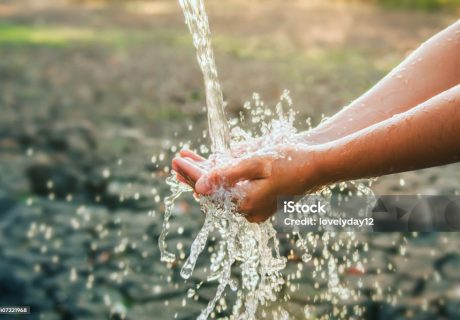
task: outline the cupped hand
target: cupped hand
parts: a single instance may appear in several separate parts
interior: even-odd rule
[[[212,194],[218,187],[230,188],[237,187],[243,196],[237,200],[239,212],[243,213],[250,222],[262,222],[272,216],[276,210],[278,196],[284,196],[301,195],[318,189],[323,186],[318,168],[316,151],[308,147],[293,147],[288,146],[273,148],[272,152],[247,154],[244,158],[236,158],[233,164],[213,169],[207,172],[199,166],[205,159],[190,151],[184,149],[180,153],[180,157],[176,157],[173,161],[172,167],[180,181],[189,184],[197,194],[206,195]]]

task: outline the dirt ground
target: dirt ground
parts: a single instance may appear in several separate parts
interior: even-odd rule
[[[164,170],[176,150],[170,148],[181,140],[195,147],[207,142],[201,138],[206,126],[203,85],[191,39],[176,1],[129,1],[108,5],[101,1],[1,0],[0,5],[0,228],[0,305],[28,303],[37,311],[30,319],[109,319],[111,311],[127,310],[129,319],[148,319],[156,311],[155,319],[171,319],[177,311],[179,319],[194,318],[209,298],[209,290],[183,309],[182,301],[187,285],[178,276],[179,267],[168,268],[160,263],[156,240],[160,230],[162,206],[157,197],[167,194]],[[290,90],[300,129],[305,129],[308,117],[315,125],[324,116],[331,115],[369,88],[423,41],[458,18],[455,12],[394,11],[358,2],[314,0],[304,1],[206,1],[219,74],[227,103],[227,115],[232,118],[245,111],[242,104],[257,91],[268,105],[274,105],[285,88]],[[369,307],[368,319],[406,319],[411,315],[417,319],[459,319],[460,280],[455,271],[460,263],[458,251],[459,237],[455,234],[429,236],[409,241],[410,259],[398,256],[399,235],[366,237],[374,251],[363,304]],[[453,165],[382,177],[372,186],[377,194],[459,194],[460,165]],[[178,204],[176,223],[188,226],[183,234],[172,239],[174,245],[181,239],[187,249],[203,218],[191,197]],[[372,298],[376,283],[404,291],[401,300],[394,305],[382,298]],[[301,318],[304,299],[300,295],[287,307],[293,318]],[[200,272],[193,281],[200,282]],[[169,275],[173,283],[165,283]],[[152,164],[152,156],[159,160]]]

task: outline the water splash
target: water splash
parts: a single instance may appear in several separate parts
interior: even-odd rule
[[[279,249],[279,244],[275,229],[269,220],[259,224],[250,223],[237,209],[234,199],[244,196],[238,188],[230,190],[221,188],[217,190],[210,196],[200,198],[200,206],[206,220],[191,246],[190,253],[181,270],[181,276],[185,279],[190,278],[195,267],[198,258],[205,248],[209,235],[216,232],[220,235],[216,250],[211,257],[210,273],[207,281],[216,280],[219,284],[215,295],[201,314],[199,319],[207,319],[228,286],[234,291],[238,291],[237,300],[233,308],[234,318],[253,319],[260,304],[265,304],[271,301],[275,301],[278,293],[284,283],[281,272],[286,266],[286,258],[281,256]],[[284,144],[292,140],[292,136],[296,131],[293,125],[294,117],[288,114],[283,114],[282,119],[273,119],[269,122],[262,122],[261,135],[254,135],[237,126],[238,122],[234,122],[229,154],[241,153],[249,147],[257,145],[258,152],[267,152],[274,144]],[[165,214],[162,231],[159,242],[162,260],[166,262],[174,262],[176,257],[173,252],[168,251],[165,239],[169,228],[169,220],[172,214],[174,201],[184,192],[191,191],[189,187],[178,182],[172,175],[166,180],[173,193],[165,199]],[[233,157],[213,154],[210,159],[202,164],[206,168],[225,165],[232,161]],[[239,263],[241,270],[241,278],[239,282],[231,278],[232,268]],[[286,100],[287,94],[285,91],[282,101]],[[266,118],[259,116],[259,121]]]
[[[162,231],[159,238],[159,246],[161,254],[161,261],[172,263],[176,258],[174,254],[167,251],[167,246],[165,240],[168,233],[169,227],[169,221],[173,211],[174,205],[174,201],[183,193],[191,190],[190,187],[184,184],[180,184],[174,176],[171,176],[166,179],[166,183],[170,186],[171,190],[171,195],[164,198],[165,210],[165,214],[163,222]]]
[[[210,272],[207,281],[217,281],[218,285],[215,295],[201,313],[197,319],[207,319],[221,300],[227,287],[236,292],[237,298],[233,306],[231,319],[256,319],[258,308],[277,300],[283,287],[289,286],[293,277],[284,279],[282,273],[286,266],[288,259],[280,254],[278,237],[270,219],[260,224],[249,223],[237,209],[233,199],[240,199],[245,196],[237,187],[230,190],[221,188],[211,195],[199,199],[201,210],[205,215],[205,222],[192,244],[189,255],[182,267],[180,274],[185,279],[190,278],[200,255],[206,247],[209,236],[216,233],[220,235],[211,258]],[[244,130],[241,126],[245,120],[243,114],[227,123],[224,113],[224,105],[222,93],[218,80],[210,39],[210,29],[202,0],[179,0],[184,12],[185,20],[192,34],[198,60],[205,82],[209,129],[212,145],[210,158],[199,165],[207,170],[229,164],[237,157],[242,157],[247,153],[272,154],[276,145],[296,145],[295,137],[297,133],[294,123],[295,119],[289,92],[284,90],[274,112],[265,106],[258,94],[253,94],[253,102],[244,103],[244,107],[249,113],[249,121],[251,128]],[[315,301],[334,301],[338,299],[347,300],[351,294],[349,290],[340,284],[339,274],[343,272],[343,263],[338,265],[333,254],[338,250],[336,244],[329,240],[336,236],[326,233],[319,238],[309,235],[305,239],[298,233],[292,234],[298,238],[297,245],[303,251],[302,258],[305,263],[313,262],[315,266],[313,277],[320,273],[323,278],[328,278],[328,294],[313,297]],[[159,241],[162,262],[176,263],[176,255],[168,250],[166,240],[175,201],[182,193],[192,191],[190,187],[181,184],[173,175],[166,180],[171,189],[171,195],[165,198],[165,213],[163,226]],[[352,249],[353,235],[346,240],[340,239],[341,246],[346,246],[348,254]],[[239,279],[232,278],[232,268],[238,265],[242,269]],[[323,246],[322,258],[312,256],[321,241]],[[279,307],[276,313],[278,318],[288,318],[287,311]],[[332,186],[322,190],[322,195],[330,194]],[[367,189],[358,184],[358,189],[366,191]],[[283,299],[289,299],[289,294],[285,294]],[[282,153],[274,156],[283,157]]]

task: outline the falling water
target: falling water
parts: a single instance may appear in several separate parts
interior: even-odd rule
[[[219,82],[213,51],[211,46],[209,22],[206,14],[203,0],[178,0],[183,10],[186,22],[192,35],[194,45],[196,49],[197,57],[199,65],[203,74],[206,93],[206,99],[208,114],[208,123],[210,136],[212,143],[212,151],[216,153],[225,153],[229,148],[230,136],[227,121],[224,112],[224,104],[222,91]]]
[[[181,275],[184,279],[188,279],[192,274],[199,256],[205,248],[209,235],[214,232],[218,233],[220,237],[217,244],[217,250],[212,254],[210,272],[207,280],[215,280],[219,283],[215,296],[201,314],[199,319],[207,319],[228,286],[237,293],[237,301],[233,308],[234,318],[249,319],[254,319],[258,306],[276,300],[276,296],[284,282],[281,273],[286,264],[286,258],[280,255],[278,239],[274,227],[269,220],[259,224],[249,223],[243,215],[239,213],[232,199],[239,198],[244,196],[238,188],[227,190],[223,188],[215,191],[213,195],[199,198],[201,209],[205,214],[204,224],[190,247],[190,254],[182,266]],[[245,144],[250,146],[258,138],[258,144],[262,150],[276,143],[283,144],[296,132],[291,122],[275,120],[265,125],[264,136],[254,137],[237,127],[233,128],[232,133],[231,150],[235,150]],[[180,183],[173,176],[167,179],[172,191],[171,195],[164,200],[166,209],[161,236],[159,242],[162,260],[171,263],[176,260],[175,254],[169,251],[165,240],[168,232],[170,219],[175,199],[184,191],[192,191],[189,187]],[[215,167],[226,164],[232,159],[221,155],[213,158]],[[241,277],[239,281],[231,278],[232,268],[239,263],[241,270]],[[203,166],[211,166],[208,162]]]
[[[224,296],[227,287],[236,292],[237,299],[232,309],[232,319],[255,319],[258,307],[277,300],[283,286],[292,286],[290,278],[285,280],[281,272],[286,268],[287,258],[280,254],[278,237],[270,219],[260,224],[250,223],[237,209],[234,200],[244,198],[244,193],[236,187],[230,190],[222,188],[216,191],[210,196],[203,196],[199,199],[201,210],[205,215],[205,221],[190,248],[190,254],[183,265],[180,274],[185,280],[191,277],[200,254],[206,248],[208,237],[212,234],[218,234],[217,243],[211,257],[210,273],[207,281],[217,281],[218,285],[215,295],[201,313],[198,319],[207,319]],[[248,102],[243,107],[250,112],[252,125],[258,125],[259,134],[244,130],[237,125],[243,121],[242,117],[235,119],[228,123],[225,117],[223,97],[219,83],[210,40],[210,30],[203,0],[179,0],[197,52],[197,59],[203,74],[206,91],[209,129],[212,145],[211,160],[204,161],[201,165],[207,170],[232,163],[234,155],[249,151],[264,154],[277,145],[299,145],[293,139],[297,132],[294,126],[294,116],[288,91],[283,92],[274,114],[267,108],[256,93],[253,97],[254,103]],[[309,263],[312,259],[312,254],[320,241],[323,245],[323,259],[314,259],[315,267],[314,276],[318,273],[323,276],[327,273],[329,281],[329,294],[315,296],[313,300],[322,300],[347,299],[351,293],[339,283],[339,267],[333,253],[338,251],[337,246],[329,250],[335,234],[326,233],[321,236],[313,237],[309,235],[305,238],[298,233],[292,233],[298,239],[296,245],[302,252],[301,256],[304,263]],[[179,182],[174,174],[166,180],[171,189],[171,195],[164,199],[165,211],[163,226],[159,241],[162,261],[172,264],[177,261],[176,255],[168,250],[166,239],[168,233],[175,200],[184,192],[192,191],[190,187]],[[346,254],[356,256],[357,252],[350,243],[354,241],[352,235],[346,242],[340,241],[341,245],[346,246]],[[241,267],[241,275],[236,280],[232,275],[232,269],[237,266]],[[287,318],[287,312],[280,308],[278,318]],[[322,190],[323,194],[331,191],[329,187]],[[289,295],[284,294],[284,299],[288,299]],[[284,157],[283,153],[274,156]],[[194,290],[188,294],[193,296]]]

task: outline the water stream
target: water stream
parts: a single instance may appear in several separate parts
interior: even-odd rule
[[[201,0],[178,0],[181,6],[184,14],[186,24],[187,24],[192,35],[194,45],[196,49],[197,59],[203,75],[206,94],[206,99],[208,114],[208,122],[210,137],[212,142],[212,146],[211,150],[215,153],[224,153],[229,150],[230,136],[227,121],[224,112],[224,103],[223,96],[217,73],[213,50],[211,44],[210,29],[207,15],[205,11],[204,2]]]
[[[208,281],[217,281],[218,285],[214,297],[202,311],[198,319],[208,319],[222,299],[227,288],[235,292],[237,298],[233,306],[231,319],[256,319],[259,307],[276,302],[282,289],[291,286],[291,279],[283,277],[282,272],[286,268],[287,258],[280,254],[279,240],[271,219],[259,224],[250,223],[239,213],[233,199],[244,196],[236,187],[234,190],[221,189],[208,196],[199,198],[201,210],[205,215],[204,224],[191,245],[189,256],[183,264],[180,275],[185,279],[190,278],[200,255],[206,247],[210,234],[217,235],[209,269]],[[227,121],[224,111],[224,102],[221,87],[219,83],[210,38],[210,30],[203,0],[179,0],[196,49],[198,62],[203,74],[205,87],[212,155],[202,165],[208,168],[225,165],[232,161],[232,153],[257,143],[257,149],[264,151],[275,145],[293,144],[292,138],[297,132],[294,126],[294,117],[288,91],[283,93],[274,113],[266,107],[257,94],[244,106],[251,115],[250,123],[258,128],[249,131],[237,126],[243,119]],[[315,300],[335,301],[339,299],[347,299],[354,294],[340,284],[339,274],[344,264],[357,263],[359,259],[353,235],[349,235],[346,240],[332,241],[338,235],[331,233],[304,237],[298,233],[291,235],[298,240],[294,243],[302,252],[302,263],[314,263],[315,270],[312,276],[327,278],[329,291],[314,297]],[[164,199],[165,211],[163,226],[159,242],[162,261],[172,264],[177,261],[176,255],[168,249],[166,238],[168,233],[175,201],[182,193],[192,191],[190,187],[182,184],[173,175],[166,180],[171,189],[171,195]],[[335,258],[339,247],[344,247],[347,255],[354,256],[349,260]],[[321,242],[323,257],[312,259],[312,253]],[[287,318],[287,312],[279,307],[276,318]],[[232,276],[233,268],[241,268],[240,277]],[[284,293],[282,299],[289,299],[289,294]],[[322,193],[330,192],[330,188],[325,188]]]

